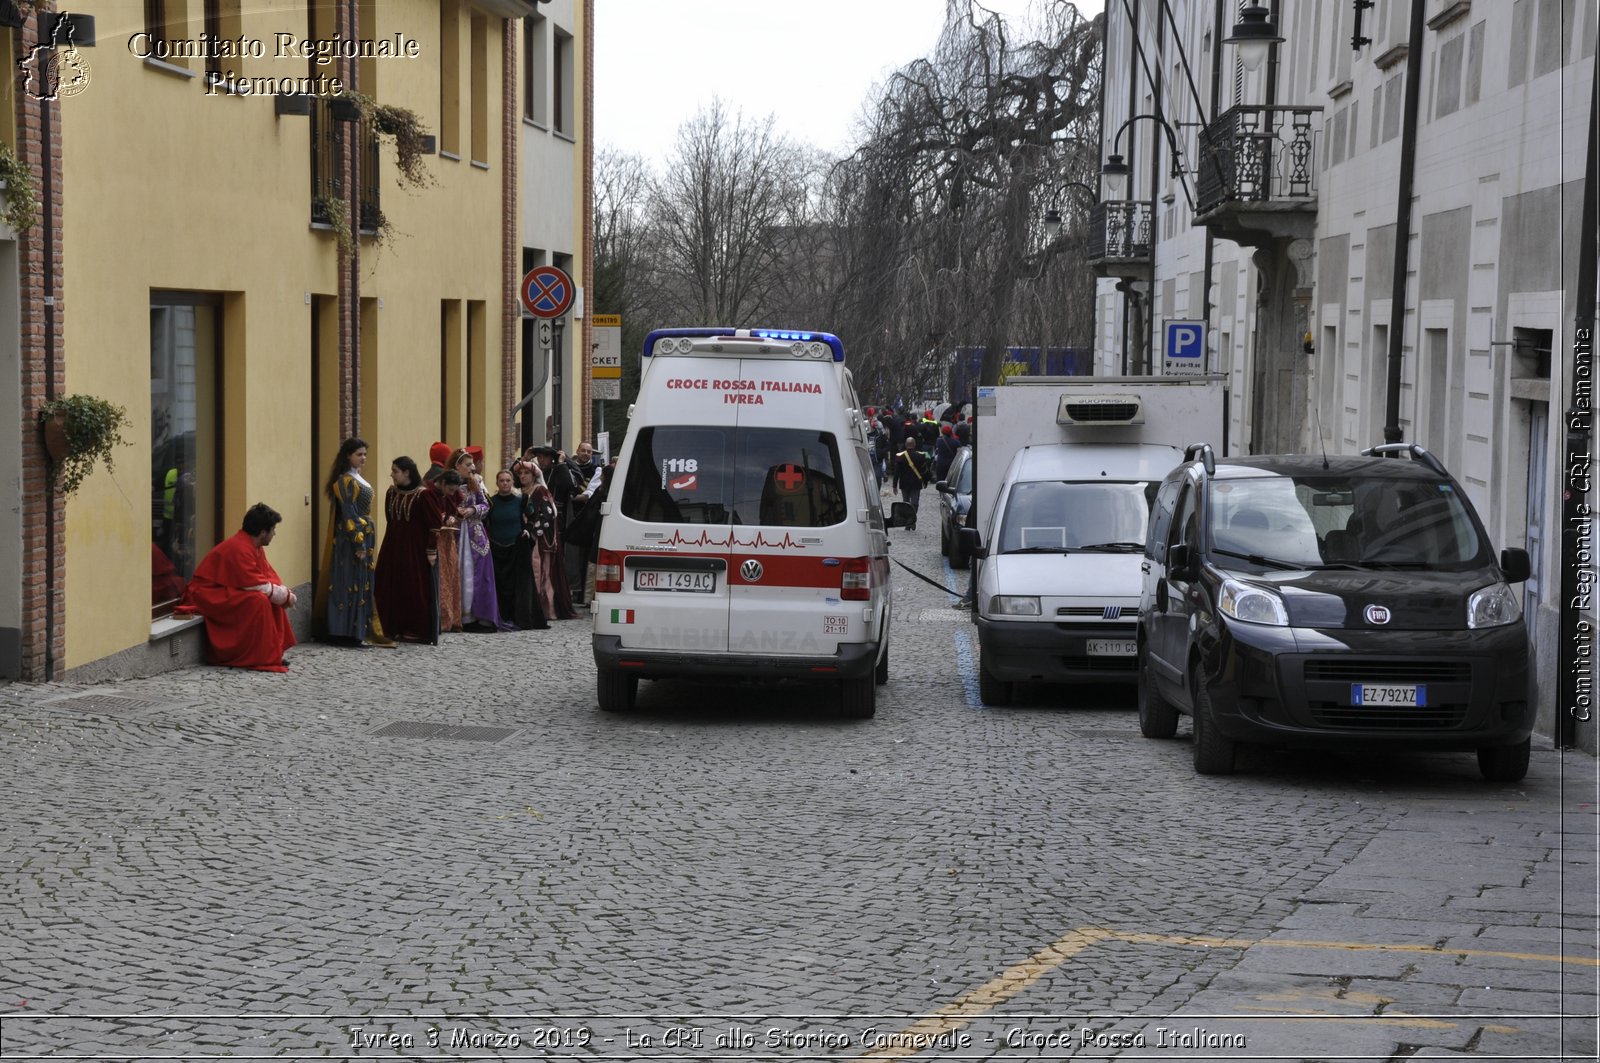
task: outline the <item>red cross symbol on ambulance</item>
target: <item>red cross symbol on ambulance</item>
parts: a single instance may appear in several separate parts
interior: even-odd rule
[[[804,471],[798,466],[791,464],[783,465],[774,478],[784,492],[796,492],[804,481]]]

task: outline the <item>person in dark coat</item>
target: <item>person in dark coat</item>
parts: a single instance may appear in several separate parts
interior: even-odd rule
[[[910,505],[913,511],[913,518],[907,529],[916,530],[916,513],[920,505],[920,497],[931,473],[931,462],[916,445],[916,436],[913,431],[907,435],[903,447],[894,457],[894,482],[904,501]]]
[[[952,426],[947,423],[940,426],[940,435],[935,447],[934,468],[933,480],[938,481],[944,480],[958,449]]]

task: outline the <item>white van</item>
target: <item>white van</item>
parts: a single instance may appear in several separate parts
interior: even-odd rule
[[[976,527],[959,531],[977,563],[973,615],[979,634],[979,694],[985,705],[1010,705],[1016,683],[1134,680],[1136,672],[1136,631],[1146,528],[1153,499],[1165,475],[1183,459],[1178,442],[1215,439],[1220,447],[1227,418],[1226,381],[1217,376],[1155,378],[1014,378],[978,400]]]
[[[639,679],[679,676],[836,680],[843,714],[864,717],[875,713],[875,686],[887,682],[891,596],[886,529],[908,523],[909,507],[884,519],[856,392],[838,338],[825,333],[721,328],[683,328],[652,331],[644,345],[640,391],[608,500],[602,507],[592,617],[599,706],[609,712],[633,708]]]
[[[1182,461],[1182,451],[1170,445],[1136,443],[1104,444],[1030,445],[1016,454],[1002,482],[989,536],[983,543],[975,593],[980,649],[979,676],[981,700],[991,706],[1010,705],[1014,682],[1132,680],[1144,537],[1151,505],[1165,474]]]

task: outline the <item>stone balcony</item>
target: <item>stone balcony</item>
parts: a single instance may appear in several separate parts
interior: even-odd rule
[[[1238,106],[1225,112],[1201,131],[1195,220],[1219,237],[1256,248],[1281,240],[1310,239],[1314,232],[1318,192],[1316,178],[1319,168],[1319,106],[1298,105],[1290,106]]]

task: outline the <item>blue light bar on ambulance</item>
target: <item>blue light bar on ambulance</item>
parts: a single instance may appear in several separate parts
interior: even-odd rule
[[[647,359],[657,355],[682,355],[705,349],[703,341],[725,338],[735,341],[755,342],[773,345],[787,345],[796,357],[812,358],[825,357],[831,352],[833,362],[843,363],[845,359],[842,341],[832,334],[820,332],[760,329],[736,329],[724,327],[661,328],[648,333],[641,356]],[[731,355],[737,351],[723,351]]]

